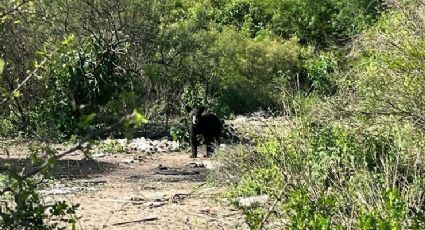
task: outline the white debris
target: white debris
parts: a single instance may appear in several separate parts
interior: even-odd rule
[[[40,194],[45,195],[62,195],[75,193],[81,191],[95,191],[95,188],[91,188],[75,187],[66,187],[62,188],[56,188],[48,190],[44,190],[40,191]]]
[[[124,139],[108,139],[101,142],[107,144],[116,143],[123,146],[128,152],[134,151],[146,153],[151,154],[165,152],[174,152],[180,150],[180,143],[175,141],[171,141],[166,139],[158,140],[153,140],[144,137],[136,138],[130,140]],[[97,156],[102,158],[102,155]]]
[[[92,157],[95,158],[101,158],[106,156],[107,155],[103,153],[99,153],[97,154],[93,154]]]
[[[248,118],[244,116],[240,116],[240,115],[236,117],[237,118],[233,120],[236,122],[241,122],[241,123],[249,121],[248,120]]]
[[[126,159],[122,160],[122,163],[129,164],[131,164],[135,162],[135,160],[133,159]]]
[[[262,195],[260,196],[242,197],[237,198],[236,200],[239,206],[247,208],[250,207],[257,205],[263,205],[267,203],[269,199],[269,196],[267,195]]]
[[[208,169],[211,170],[218,168],[220,166],[218,162],[212,161],[208,159],[209,160],[206,160],[202,161],[203,166]]]

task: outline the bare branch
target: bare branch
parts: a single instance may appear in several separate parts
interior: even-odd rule
[[[26,0],[22,1],[22,2],[11,9],[10,9],[7,11],[0,13],[0,18],[2,18],[17,11],[20,11],[18,10],[30,1],[27,0]]]
[[[27,82],[28,81],[46,64],[48,60],[48,58],[47,57],[42,60],[42,61],[22,82],[11,92],[12,97],[13,97],[13,95],[19,91]],[[4,98],[3,101],[0,102],[0,105],[5,103],[6,102],[11,99],[10,95],[9,97]],[[53,53],[57,52],[57,50],[53,52]]]
[[[121,125],[127,120],[133,116],[131,114],[120,119],[119,121],[112,125],[104,129],[91,132],[87,136],[82,139],[76,144],[68,150],[62,153],[58,154],[54,156],[55,159],[59,159],[69,154],[82,149],[84,144],[89,141],[93,138],[100,135],[111,131],[115,129],[119,126]],[[21,176],[21,179],[24,180],[29,178],[37,174],[48,167],[49,163],[47,159],[42,165]]]
[[[280,202],[285,190],[282,189],[282,190],[276,200],[274,204],[270,207],[268,211],[262,220],[258,228],[259,229],[263,229],[264,225],[268,220],[269,219],[272,212],[274,212],[276,207],[279,202]]]

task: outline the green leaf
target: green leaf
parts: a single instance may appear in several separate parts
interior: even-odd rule
[[[96,118],[96,113],[92,113],[90,114],[89,114],[81,116],[80,121],[78,125],[81,128],[85,128],[89,126],[92,121]]]
[[[75,36],[72,34],[70,35],[66,38],[65,39],[62,43],[62,44],[66,46],[71,44],[75,39]]]
[[[4,69],[5,65],[5,61],[4,60],[0,58],[0,75],[3,74]]]
[[[147,118],[146,120],[146,117],[140,113],[137,109],[134,109],[131,119],[129,122],[129,123],[134,125],[136,126],[140,126],[142,124],[147,124],[149,122]]]
[[[12,96],[17,98],[18,97],[22,96],[22,94],[19,90],[15,90],[14,92],[13,90]]]

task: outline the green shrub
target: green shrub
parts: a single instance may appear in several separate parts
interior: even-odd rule
[[[424,156],[420,153],[425,150],[424,135],[411,126],[400,124],[395,120],[386,122],[391,125],[372,126],[366,123],[347,123],[339,122],[325,123],[318,121],[310,122],[293,120],[291,127],[287,132],[276,130],[270,133],[266,131],[256,139],[253,147],[236,147],[225,153],[235,159],[226,159],[218,154],[217,159],[222,163],[215,173],[222,175],[221,182],[232,185],[231,197],[252,196],[266,194],[279,201],[277,212],[281,214],[273,218],[283,218],[287,223],[284,228],[295,229],[343,229],[356,225],[360,228],[367,229],[383,225],[392,228],[410,228],[420,226],[424,212],[422,205],[425,186]],[[244,210],[248,220],[252,220],[254,225],[260,216],[257,211]],[[283,193],[283,198],[279,198],[279,193]]]
[[[65,136],[69,136],[75,134],[80,135],[85,133],[87,125],[97,125],[97,118],[103,116],[100,112],[115,96],[128,89],[129,77],[128,73],[118,68],[121,63],[121,55],[126,52],[126,47],[122,47],[112,48],[113,44],[101,44],[96,39],[88,38],[77,40],[72,34],[62,42],[56,53],[48,54],[43,54],[50,57],[48,64],[43,68],[42,76],[46,89],[43,100],[32,108],[31,113],[32,126],[36,128],[36,133],[45,133],[54,132],[48,136],[56,137],[56,135]]]

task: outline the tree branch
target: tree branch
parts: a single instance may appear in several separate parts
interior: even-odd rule
[[[91,132],[87,136],[82,139],[76,144],[68,150],[62,153],[58,154],[54,156],[55,159],[59,159],[69,154],[82,149],[84,144],[93,138],[100,135],[111,131],[115,129],[119,126],[123,124],[126,120],[132,117],[132,115],[127,115],[120,119],[119,121],[112,125],[104,129]],[[25,174],[20,176],[22,180],[28,179],[29,178],[37,174],[49,166],[49,162],[47,159],[42,165],[36,168]]]
[[[274,204],[270,207],[268,211],[262,220],[258,228],[259,229],[263,229],[264,225],[268,220],[272,212],[274,212],[275,209],[278,203],[280,202],[285,190],[282,190],[276,200]]]
[[[13,94],[17,93],[26,83],[28,81],[37,73],[39,69],[40,69],[47,63],[48,59],[47,57],[37,66],[36,67],[20,84],[11,92],[12,97],[13,97]],[[11,99],[10,95],[9,97],[4,98],[0,103],[0,105],[5,103],[6,102]],[[55,50],[54,52],[56,52]]]
[[[29,2],[28,0],[25,0],[23,1],[19,4],[11,9],[10,9],[7,11],[0,13],[0,18],[2,18],[17,11],[23,6]]]

